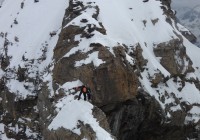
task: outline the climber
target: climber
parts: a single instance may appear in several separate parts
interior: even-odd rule
[[[72,89],[79,90],[80,90],[79,96],[78,99],[79,101],[83,92],[84,99],[86,102],[86,95],[89,101],[91,98],[91,92],[90,88],[85,86],[86,85],[81,85],[83,86],[76,87]]]

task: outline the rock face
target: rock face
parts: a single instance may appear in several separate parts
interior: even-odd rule
[[[35,136],[37,135],[31,134],[31,131],[32,132],[40,134],[38,119],[39,119],[39,115],[37,111],[36,110],[37,98],[33,97],[33,98],[30,97],[29,99],[18,101],[15,100],[16,96],[12,93],[11,93],[6,89],[2,90],[1,89],[1,94],[0,96],[2,100],[0,102],[1,113],[0,114],[1,115],[0,122],[4,124],[5,126],[4,125],[5,132],[8,138],[23,139],[39,139],[42,137],[39,135]],[[26,131],[29,131],[30,133],[30,135],[28,135],[27,136]],[[16,130],[17,128],[17,132]]]
[[[94,103],[100,105],[100,106],[105,104],[114,102],[128,100],[126,99],[133,98],[136,94],[136,92],[138,85],[136,74],[133,73],[133,69],[128,64],[127,69],[122,66],[123,62],[120,57],[114,59],[112,55],[110,54],[111,55],[105,64],[96,69],[91,65],[92,66],[82,66],[78,69],[74,69],[73,64],[74,66],[73,61],[69,61],[71,60],[75,60],[79,59],[75,56],[71,56],[70,58],[66,59],[61,59],[55,67],[54,71],[55,73],[55,81],[59,82],[61,76],[63,80],[72,80],[73,78],[78,79],[78,78],[87,83],[89,84],[95,96],[93,96],[94,100]],[[99,58],[101,55],[101,58],[105,57],[106,52],[104,53],[105,50],[102,49],[99,54]],[[80,54],[76,54],[80,56],[82,55]],[[66,71],[68,72],[70,73],[66,73]]]
[[[103,107],[102,110],[105,111],[108,116],[109,123],[111,124],[112,133],[118,137],[118,139],[123,140],[129,140],[133,139],[138,140],[142,139],[143,140],[157,140],[162,139],[166,140],[171,139],[176,139],[178,140],[185,139],[186,135],[188,137],[198,137],[198,133],[191,125],[185,126],[182,125],[181,118],[178,119],[180,120],[167,120],[166,116],[163,110],[155,99],[155,98],[151,97],[146,93],[145,92],[140,90],[135,98],[119,104],[117,104],[111,108]],[[180,111],[179,114],[174,115],[175,117],[180,116],[178,117],[184,116]],[[164,122],[169,122],[167,123]]]
[[[195,35],[188,31],[182,31],[180,32],[184,35],[182,36],[185,36],[190,42],[195,43],[197,42],[197,37]]]
[[[181,44],[183,42],[180,40],[171,40],[170,42],[158,44],[156,48],[154,48],[154,53],[157,57],[161,57],[160,63],[173,75],[179,75],[184,74],[186,75],[187,73],[194,72],[194,70],[192,67],[192,62],[188,56],[187,56],[186,52],[186,48]],[[184,68],[185,67],[187,68]]]
[[[63,23],[63,27],[66,27],[62,31],[56,47],[54,50],[54,57],[57,61],[55,67],[53,71],[54,75],[54,81],[57,83],[62,85],[64,82],[69,81],[76,79],[80,79],[84,83],[88,83],[94,93],[93,100],[96,105],[101,106],[110,103],[124,101],[135,96],[138,85],[137,77],[131,65],[126,61],[125,57],[125,49],[121,46],[115,46],[114,51],[115,56],[108,51],[106,47],[99,43],[92,43],[88,46],[92,50],[85,54],[78,52],[74,55],[70,55],[68,58],[62,56],[67,53],[71,49],[79,44],[79,42],[74,40],[76,35],[79,34],[83,38],[89,38],[93,36],[93,32],[98,32],[101,34],[105,34],[105,30],[103,26],[100,28],[95,27],[95,25],[87,24],[83,27],[71,26],[73,25],[65,26],[71,21],[68,19],[74,18],[74,16],[78,16],[82,11],[92,5],[84,6],[79,2],[69,1],[72,3],[69,7],[66,12],[66,17],[71,17],[66,19]],[[94,51],[99,51],[98,58],[104,60],[102,61],[106,62],[97,68],[94,67],[93,64],[83,65],[78,68],[74,67],[74,62],[86,58],[89,53],[96,52]],[[91,17],[98,17],[98,8],[99,7],[95,6],[91,8],[97,11]],[[74,11],[73,8],[79,6],[83,7],[77,11]],[[125,63],[126,67],[123,67]],[[87,30],[87,32],[84,31]],[[64,41],[70,41],[68,42]]]

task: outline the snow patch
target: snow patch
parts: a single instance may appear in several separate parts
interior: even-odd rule
[[[102,64],[105,63],[105,62],[100,59],[98,59],[98,53],[100,52],[97,51],[95,52],[94,52],[88,55],[88,58],[85,59],[80,61],[76,61],[75,63],[75,67],[79,67],[85,64],[88,64],[93,62],[93,64],[96,68],[97,67]]]
[[[49,130],[57,130],[57,129],[62,127],[70,130],[75,133],[79,135],[81,134],[80,128],[78,128],[79,121],[83,122],[85,124],[89,124],[96,133],[97,139],[98,140],[113,140],[108,132],[107,132],[102,128],[99,125],[99,124],[92,114],[93,105],[83,100],[74,100],[74,96],[72,95],[68,95],[60,100],[58,104],[55,105],[61,109],[48,127]],[[62,102],[62,106],[61,104]]]

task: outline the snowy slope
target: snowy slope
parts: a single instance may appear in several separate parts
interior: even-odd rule
[[[92,114],[93,105],[83,100],[77,101],[79,100],[74,100],[74,96],[73,95],[69,95],[69,96],[64,98],[56,105],[60,110],[57,111],[59,112],[57,115],[53,120],[51,124],[50,124],[48,128],[51,130],[55,130],[61,127],[61,126],[67,129],[71,130],[75,133],[79,135],[81,134],[80,129],[81,128],[77,128],[79,124],[79,121],[83,122],[85,124],[90,124],[92,128],[96,133],[97,137],[98,140],[113,140],[108,132],[107,132],[102,128],[99,125],[99,124]]]
[[[49,130],[56,130],[62,127],[72,131],[74,133],[78,135],[81,135],[81,131],[79,126],[81,121],[84,125],[89,124],[96,134],[96,139],[99,140],[113,140],[113,139],[109,133],[101,127],[100,127],[99,123],[93,115],[92,111],[94,107],[92,104],[82,99],[80,100],[75,99],[75,96],[79,94],[80,93],[75,93],[74,89],[71,88],[75,87],[80,86],[84,83],[78,80],[77,81],[67,82],[61,86],[60,85],[59,89],[55,92],[58,93],[58,90],[63,89],[66,94],[66,96],[65,96],[56,102],[55,107],[56,112],[57,110],[57,114],[52,120],[52,121],[48,127]]]
[[[75,100],[75,96],[71,94],[70,96],[69,88],[70,90],[72,87],[76,87],[82,85],[82,82],[80,81],[74,81],[72,82],[68,82],[64,84],[61,88],[64,90],[67,95],[63,98],[59,100],[55,106],[58,113],[51,123],[48,127],[48,129],[52,130],[56,130],[61,127],[63,127],[79,135],[81,135],[81,132],[79,127],[78,129],[79,121],[80,121],[84,123],[85,124],[89,124],[96,133],[97,139],[98,140],[113,140],[113,139],[107,131],[106,131],[101,127],[100,126],[98,121],[93,117],[92,113],[92,109],[94,108],[92,104],[86,101],[82,100]]]
[[[138,43],[140,44],[145,52],[145,57],[151,60],[152,65],[159,68],[165,75],[170,75],[160,64],[155,57],[153,53],[153,45],[168,41],[171,39],[176,38],[173,28],[165,21],[166,16],[162,15],[163,11],[160,7],[161,3],[156,1],[152,1],[145,3],[139,0],[132,2],[128,0],[124,1],[119,0],[115,1],[109,0],[111,1],[96,1],[93,5],[97,5],[103,10],[100,10],[100,16],[98,17],[98,21],[103,23],[103,25],[106,29],[107,35],[103,35],[96,32],[93,38],[88,40],[88,39],[81,38],[77,35],[75,41],[80,41],[79,46],[72,49],[64,56],[67,57],[79,50],[85,53],[92,49],[87,47],[91,43],[100,43],[105,46],[109,47],[108,49],[113,53],[112,48],[120,44],[125,44],[128,46],[134,46]],[[93,8],[86,9],[87,13],[84,13],[70,22],[66,27],[70,25],[76,25],[81,27],[84,25],[80,21],[81,18],[87,18],[90,24],[94,24],[95,26],[99,27],[99,23],[94,21],[91,14],[96,12]],[[151,21],[159,18],[158,22],[155,27]],[[84,5],[88,5],[89,0],[82,1]],[[113,7],[112,11],[110,11],[110,5],[114,6]],[[156,32],[156,36],[152,35]],[[144,26],[144,21],[147,23]],[[98,60],[98,58],[95,59]]]
[[[7,87],[9,87],[10,92],[17,93],[23,98],[27,97],[29,95],[35,95],[34,90],[34,83],[27,81],[19,82],[16,77],[16,74],[18,67],[24,68],[28,68],[27,73],[29,77],[34,79],[37,75],[38,72],[40,77],[45,72],[45,68],[52,63],[53,50],[57,42],[58,36],[60,29],[65,10],[68,4],[67,0],[54,1],[44,0],[34,4],[34,1],[28,1],[18,0],[20,1],[5,0],[0,11],[0,16],[2,20],[0,20],[0,33],[4,34],[0,39],[0,52],[1,56],[7,55],[10,59],[10,64],[7,68],[7,74],[1,71],[0,74],[1,78],[3,74],[9,75],[10,79],[7,84]],[[58,33],[54,36],[50,37],[49,33],[55,31]],[[8,40],[9,44],[3,48],[5,40]],[[22,1],[24,4],[23,8],[21,8]],[[6,53],[5,47],[9,49]],[[29,88],[25,90],[25,86],[28,86]],[[18,23],[14,23],[15,20]],[[14,73],[10,72],[14,70]]]
[[[0,3],[1,6],[0,11],[0,18],[1,16],[0,25],[0,63],[2,63],[2,58],[9,57],[10,65],[4,70],[0,67],[0,78],[6,78],[6,85],[11,93],[17,94],[17,98],[14,100],[23,99],[29,96],[37,96],[37,92],[39,89],[39,83],[37,78],[45,80],[51,80],[51,77],[42,76],[48,71],[44,71],[52,62],[53,50],[57,42],[58,36],[62,22],[65,10],[68,5],[68,1],[64,0],[55,1],[53,0],[43,0],[35,4],[34,1],[22,0],[12,1],[14,0],[2,0]],[[18,67],[22,68],[26,68],[25,76],[28,77],[23,81],[19,81],[17,75]],[[4,129],[9,126],[0,123],[0,139],[4,140],[8,139]],[[27,125],[26,132],[26,136],[37,137],[38,134],[34,134]],[[17,125],[13,127],[13,130],[16,134],[22,130]],[[56,30],[57,34],[51,38],[49,33]],[[23,118],[22,123],[27,119]],[[21,7],[22,3],[24,4],[23,8]],[[20,120],[17,121],[20,123]],[[4,44],[7,43],[7,45]]]

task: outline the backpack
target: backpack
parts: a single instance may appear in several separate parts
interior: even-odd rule
[[[84,94],[85,93],[87,92],[87,88],[85,87],[84,86],[82,90]]]

